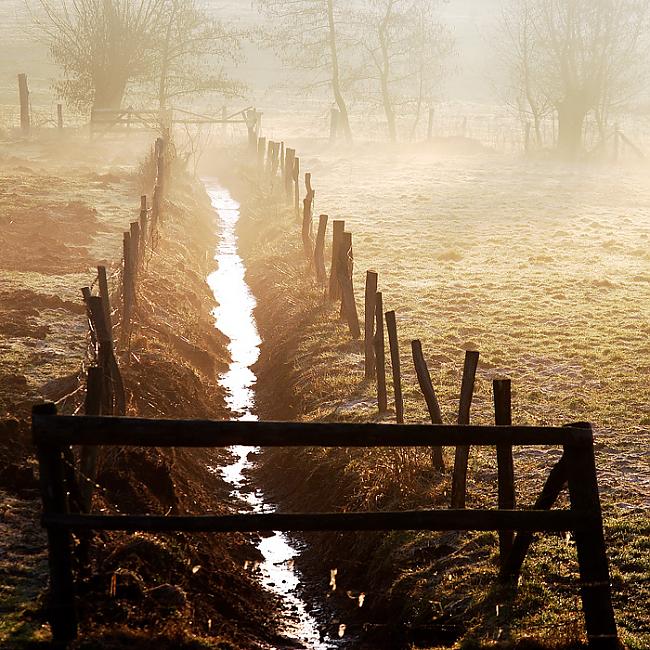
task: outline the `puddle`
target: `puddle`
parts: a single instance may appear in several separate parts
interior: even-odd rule
[[[214,311],[215,326],[230,339],[229,349],[232,360],[228,371],[220,377],[220,384],[226,389],[228,406],[236,420],[251,421],[258,420],[254,413],[256,377],[251,368],[259,356],[260,339],[254,316],[255,299],[245,281],[245,267],[238,253],[236,227],[240,215],[238,203],[215,180],[203,179],[216,213],[219,241],[215,257],[218,269],[208,277],[207,281],[219,305]],[[296,592],[301,578],[294,568],[294,558],[300,554],[297,545],[284,534],[276,533],[263,539],[257,547],[265,560],[257,567],[245,567],[257,570],[261,583],[271,592],[281,597],[284,611],[285,625],[282,631],[287,638],[300,643],[306,648],[317,650],[327,650],[338,647],[334,640],[321,639],[316,620],[309,612],[306,604]],[[217,469],[232,487],[232,494],[249,504],[255,512],[272,512],[275,508],[266,500],[262,490],[252,490],[244,473],[253,465],[260,448],[236,446],[230,449],[235,460],[232,464]]]

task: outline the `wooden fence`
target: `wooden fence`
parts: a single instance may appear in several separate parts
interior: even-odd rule
[[[329,219],[327,214],[319,215],[317,233],[314,239],[313,210],[315,194],[312,173],[304,174],[305,196],[300,214],[299,156],[282,142],[268,142],[262,136],[256,148],[250,144],[250,157],[254,164],[255,176],[260,189],[282,197],[289,209],[293,209],[300,224],[300,235],[307,271],[322,288],[330,301],[340,301],[339,315],[347,324],[351,337],[355,340],[363,339],[364,371],[366,379],[375,381],[379,417],[384,418],[389,414],[386,375],[386,331],[388,336],[393,389],[395,419],[398,425],[404,423],[404,408],[401,366],[396,311],[383,311],[383,293],[378,290],[379,278],[375,270],[366,271],[364,299],[363,332],[360,324],[353,278],[354,263],[353,238],[342,220],[332,221],[330,275],[327,279],[324,261],[324,247]],[[506,435],[496,443],[499,508],[509,510],[515,509],[515,484],[512,442]],[[500,528],[499,535],[501,578],[505,580],[518,574],[530,537],[522,534],[515,535],[513,528]],[[419,387],[426,403],[432,425],[444,425],[437,397],[423,353],[421,340],[412,340],[411,354]],[[466,504],[468,463],[471,441],[463,441],[461,436],[452,443],[455,450],[451,484],[450,509],[464,509]],[[478,350],[468,350],[465,354],[461,385],[457,425],[463,427],[470,425],[470,415],[479,356]],[[511,379],[493,380],[495,424],[504,427],[512,426]],[[535,508],[551,508],[567,480],[565,463],[563,459],[553,470]],[[431,439],[431,461],[433,469],[445,471],[441,440]]]
[[[431,530],[478,530],[517,531],[512,550],[501,571],[506,578],[517,576],[534,532],[572,531],[575,535],[580,572],[580,588],[590,648],[612,650],[618,646],[616,625],[611,602],[610,585],[590,424],[578,424],[560,428],[503,426],[480,427],[469,426],[410,425],[271,422],[150,420],[125,418],[57,415],[54,404],[34,406],[32,428],[38,455],[43,503],[43,525],[47,528],[51,579],[50,600],[50,621],[55,641],[68,642],[77,636],[77,625],[71,532],[92,530],[214,532]],[[211,515],[195,516],[103,515],[70,512],[68,494],[75,491],[65,470],[65,459],[72,444],[91,449],[101,445],[173,447],[227,447],[239,444],[266,447],[386,447],[401,446],[418,447],[471,445],[494,446],[503,445],[562,445],[563,455],[551,473],[534,510],[476,510],[464,509],[387,512]],[[565,483],[569,484],[570,510],[550,510]]]

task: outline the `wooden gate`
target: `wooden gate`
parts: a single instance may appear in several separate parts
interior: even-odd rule
[[[92,530],[212,532],[432,530],[489,530],[518,532],[512,553],[522,561],[533,532],[574,531],[580,572],[580,589],[590,649],[611,650],[618,648],[617,629],[611,600],[610,581],[598,488],[591,425],[583,423],[560,427],[406,425],[342,423],[300,423],[146,419],[57,415],[56,406],[47,403],[33,408],[32,429],[38,455],[43,503],[43,523],[48,533],[50,577],[50,622],[55,640],[65,643],[77,637],[77,622],[72,558],[71,531]],[[70,446],[209,447],[249,446],[264,447],[370,447],[495,446],[561,445],[563,452],[533,510],[448,509],[390,512],[207,515],[203,516],[170,516],[71,514],[68,509],[65,479],[65,457],[70,457]],[[549,510],[566,479],[569,485],[570,510]]]

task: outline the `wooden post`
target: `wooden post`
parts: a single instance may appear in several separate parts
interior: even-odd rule
[[[324,258],[324,247],[326,232],[328,221],[328,215],[320,215],[314,251],[314,266],[317,282],[324,286],[327,280],[325,263]]]
[[[83,446],[80,452],[80,471],[81,477],[80,488],[83,510],[87,513],[91,512],[93,490],[96,479],[96,469],[98,453],[98,448],[94,446]],[[88,367],[87,385],[84,411],[86,415],[98,416],[102,414],[104,379],[103,369],[99,367]]]
[[[365,357],[364,362],[365,378],[370,381],[375,375],[375,365],[374,342],[375,326],[376,298],[378,286],[378,272],[369,269],[366,274],[364,309],[364,347]]]
[[[335,143],[338,137],[338,130],[340,113],[338,109],[332,107],[330,118],[330,143]]]
[[[88,322],[89,330],[91,341],[92,348],[97,354],[97,341],[95,328],[93,326],[92,314],[90,310],[89,300],[92,296],[92,293],[90,287],[82,287],[81,290],[84,302],[86,306],[86,314]]]
[[[385,348],[383,318],[383,297],[381,292],[377,292],[375,298],[375,337],[374,341],[375,361],[377,387],[378,409],[380,416],[384,414],[387,410],[387,396],[385,366]]]
[[[57,103],[57,127],[59,131],[63,131],[63,108],[61,103]]]
[[[285,187],[286,202],[289,204],[293,204],[293,191],[292,193],[294,175],[293,174],[295,158],[295,149],[287,148],[285,153],[284,170],[283,175]]]
[[[133,286],[132,290],[134,301],[136,297],[136,283],[140,265],[140,229],[139,222],[132,222],[130,225],[130,237],[131,253],[132,275]]]
[[[413,340],[411,344],[414,364],[419,385],[424,397],[432,424],[440,425],[443,424],[442,415],[422,349],[422,343],[418,340]],[[441,446],[434,446],[432,450],[432,466],[441,471],[445,471],[445,464]]]
[[[312,236],[312,211],[313,193],[305,197],[304,201],[302,225],[302,235],[303,249],[306,259],[310,261],[313,259],[314,255]]]
[[[130,232],[124,232],[123,237],[123,261],[122,284],[123,311],[122,316],[122,342],[128,341],[131,325],[131,320],[133,301],[131,291],[133,286],[132,275],[131,242]]]
[[[27,78],[26,74],[22,73],[18,75],[19,96],[20,104],[20,114],[21,130],[23,135],[26,136],[30,135],[31,123],[29,104],[29,92]]]
[[[75,587],[72,566],[72,541],[70,531],[64,527],[47,526],[48,544],[48,560],[50,572],[50,585],[48,599],[48,614],[54,642],[64,645],[77,638],[77,618],[75,604]],[[64,477],[63,455],[61,448],[40,443],[37,447],[40,481],[43,509],[45,515],[67,514],[69,510]],[[51,404],[33,406],[32,415],[51,416],[57,414],[56,406]]]
[[[300,169],[300,160],[298,156],[294,160],[292,179],[292,185],[296,217],[299,218],[300,212],[300,189],[299,185]],[[313,202],[313,197],[312,195],[310,203]]]
[[[258,161],[258,173],[261,180],[264,176],[265,168],[266,139],[267,138],[261,136],[258,140],[258,147],[257,151]]]
[[[469,425],[471,405],[474,390],[475,378],[480,353],[476,351],[466,351],[461,390],[458,420],[458,425]],[[466,496],[467,469],[469,456],[469,446],[461,445],[456,447],[451,500],[451,507],[457,509],[465,508]]]
[[[360,336],[360,328],[353,284],[353,266],[352,233],[343,232],[339,249],[339,255],[337,267],[337,273],[341,298],[342,312],[348,324],[352,337],[357,340]]]
[[[611,598],[611,583],[605,543],[593,444],[593,434],[590,423],[572,424],[572,426],[581,426],[592,433],[587,443],[564,446],[564,453],[567,459],[568,481],[571,509],[576,515],[586,515],[589,523],[574,530],[581,582],[581,596],[586,625],[589,648],[593,650],[618,650],[619,646],[616,623]]]
[[[340,296],[337,263],[339,255],[339,251],[343,238],[343,234],[345,230],[345,220],[334,220],[333,223],[332,248],[332,254],[330,274],[329,295],[330,300],[337,300]]]
[[[396,315],[395,311],[389,311],[385,313],[386,323],[389,340],[392,374],[394,393],[396,417],[396,421],[399,425],[404,423],[404,405],[401,378],[401,367],[399,353],[399,346],[396,321]]]
[[[510,510],[515,509],[515,497],[514,472],[512,446],[507,444],[497,444],[498,486],[498,508]],[[493,381],[493,391],[495,414],[495,425],[512,425],[511,396],[511,381],[507,379]],[[511,551],[514,538],[514,531],[499,531],[500,567],[504,566],[507,558]]]
[[[529,531],[519,531],[514,540],[511,551],[501,566],[499,578],[502,583],[517,582],[528,550],[533,540],[533,533]],[[552,469],[533,507],[534,510],[550,510],[554,504],[567,483],[567,462],[564,454]]]
[[[139,220],[140,228],[140,257],[144,263],[147,240],[149,235],[148,230],[148,219],[147,196],[142,194],[141,199],[141,203]]]
[[[110,298],[106,268],[105,266],[97,266],[98,275],[99,295],[102,302],[102,310],[108,331],[111,335],[112,340],[112,318],[111,313]]]

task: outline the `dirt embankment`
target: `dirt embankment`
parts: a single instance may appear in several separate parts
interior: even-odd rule
[[[445,646],[523,648],[582,648],[585,642],[574,545],[569,537],[548,535],[536,541],[517,590],[496,587],[498,545],[495,533],[446,533],[340,534],[304,535],[307,546],[300,565],[309,577],[306,597],[324,605],[322,612],[325,630],[334,636],[342,624],[353,639],[349,647],[388,648]],[[247,280],[258,302],[256,316],[263,342],[257,370],[257,406],[262,419],[339,420],[376,420],[376,404],[372,384],[364,381],[361,347],[350,340],[345,326],[338,321],[338,308],[325,302],[322,289],[310,279],[302,253],[299,229],[291,212],[252,181],[251,174],[245,170],[222,175],[242,205],[241,246],[248,271]],[[260,476],[284,511],[380,510],[448,506],[449,474],[438,475],[418,452],[411,450],[374,451],[296,449],[267,452]],[[646,546],[642,539],[650,530],[642,510],[618,510],[608,491],[603,496],[617,615],[621,633],[630,648],[646,648],[649,619],[642,605],[648,598]],[[541,452],[536,456],[517,457],[518,497],[521,507],[531,503],[557,455]],[[472,453],[469,488],[472,506],[493,507],[496,497],[494,460],[487,454]],[[460,366],[454,380],[460,386]],[[443,410],[453,410],[454,404],[444,404]]]
[[[122,168],[98,174],[97,187],[85,176],[71,182],[63,160],[52,166],[47,151],[26,171],[2,176],[3,236],[13,252],[0,263],[3,363],[1,370],[3,420],[0,429],[0,471],[1,537],[0,646],[10,648],[32,647],[49,641],[43,611],[47,574],[45,540],[37,521],[40,510],[27,418],[30,404],[43,398],[57,400],[73,393],[59,404],[62,411],[73,412],[82,401],[83,391],[74,392],[87,351],[85,315],[78,288],[92,282],[94,264],[120,258],[121,233],[136,216],[141,190],[138,170]],[[77,645],[86,648],[180,647],[258,648],[276,640],[272,600],[242,566],[260,558],[249,536],[167,535],[101,533],[92,538],[89,568],[81,572],[78,585],[82,636]],[[129,416],[227,418],[222,389],[217,383],[218,373],[228,366],[227,342],[215,331],[211,312],[215,305],[205,279],[211,268],[216,238],[211,207],[202,187],[178,170],[164,208],[158,247],[149,252],[138,295],[130,357],[124,350],[118,355],[127,391]],[[228,488],[214,469],[228,461],[225,450],[176,451],[105,449],[100,458],[94,509],[101,512],[175,514],[233,511]],[[34,251],[35,234],[41,229],[50,240]],[[37,224],[29,221],[29,214],[38,214]],[[66,256],[62,245],[76,251]],[[71,208],[70,195],[78,196]]]

